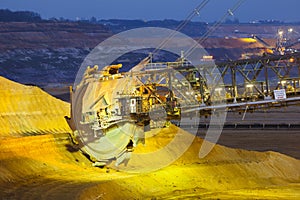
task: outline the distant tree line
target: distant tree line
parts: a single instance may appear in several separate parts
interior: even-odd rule
[[[42,21],[42,20],[41,16],[37,13],[29,11],[16,11],[14,12],[7,9],[0,9],[0,21],[3,22],[38,22]]]
[[[115,30],[115,32],[118,32],[133,28],[149,26],[165,26],[171,28],[177,27],[181,21],[174,20],[170,19],[158,20],[147,21],[141,20],[129,20],[119,19],[99,20],[94,16],[89,19],[75,19],[77,20],[66,19],[62,17],[57,18],[53,17],[49,19],[42,19],[39,13],[34,12],[30,11],[12,11],[8,9],[0,9],[0,22],[76,22],[86,24],[103,24]],[[284,24],[291,24],[300,25],[300,22],[291,22],[287,23],[282,21],[276,20],[255,20],[250,22],[242,23],[236,18],[227,18],[222,24],[269,24],[273,25]],[[192,22],[192,21],[188,23],[188,26],[197,26],[205,29],[207,23],[203,22]],[[215,22],[208,24],[213,24],[217,22]]]

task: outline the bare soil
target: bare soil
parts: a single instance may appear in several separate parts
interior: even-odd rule
[[[35,87],[24,86],[1,78],[2,89],[1,87],[0,120],[1,125],[0,134],[0,199],[155,199],[293,199],[300,199],[300,170],[299,149],[299,133],[290,131],[284,132],[259,132],[235,130],[225,130],[221,136],[219,143],[233,148],[217,145],[213,149],[206,157],[200,159],[198,154],[203,141],[200,137],[196,138],[185,153],[176,161],[170,165],[156,171],[145,173],[129,173],[107,166],[103,168],[92,167],[91,162],[71,144],[68,134],[69,130],[61,115],[67,115],[69,111],[67,104],[48,95]],[[190,134],[177,127],[171,126],[160,130],[154,137],[146,139],[146,147],[139,144],[136,148],[136,152],[160,148],[177,134]],[[159,160],[163,160],[167,157],[153,158]],[[288,156],[281,153],[290,154]]]

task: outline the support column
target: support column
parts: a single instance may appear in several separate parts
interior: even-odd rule
[[[296,63],[298,70],[298,88],[295,88],[296,94],[298,91],[299,88],[300,90],[300,58],[296,58]]]
[[[170,71],[168,71],[168,86],[170,91],[174,90],[172,88],[172,76]]]
[[[237,103],[237,99],[236,101],[237,96],[237,92],[236,79],[236,72],[235,67],[231,67],[231,71],[232,85],[232,91],[233,99],[234,97],[233,103]]]
[[[271,98],[270,93],[269,89],[270,91],[269,86],[269,82],[268,71],[268,67],[265,63],[264,65],[265,71],[265,78],[266,90],[266,94],[264,98],[266,100],[272,99]]]
[[[291,81],[293,81],[293,85],[294,91],[293,90],[295,96],[297,93],[296,82],[295,78],[294,80]]]
[[[205,102],[204,101],[204,94],[205,96],[204,91],[205,93],[204,88],[205,80],[207,80],[206,77],[205,69],[202,70],[203,76],[202,78],[201,73],[199,77],[200,81],[200,88],[201,102],[201,106],[206,106]]]

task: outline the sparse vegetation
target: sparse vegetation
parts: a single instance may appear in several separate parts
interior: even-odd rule
[[[16,11],[14,12],[7,9],[1,9],[0,12],[0,21],[3,22],[38,22],[42,21],[40,14],[34,12],[28,11]]]

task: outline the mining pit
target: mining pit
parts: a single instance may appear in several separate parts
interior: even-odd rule
[[[149,173],[128,173],[109,166],[101,168],[93,167],[90,161],[79,151],[73,145],[69,137],[70,129],[64,118],[69,115],[70,109],[69,104],[53,97],[35,86],[25,86],[0,77],[0,128],[0,199],[198,199],[300,199],[300,180],[299,131],[273,130],[225,130],[218,143],[205,158],[200,159],[198,155],[200,147],[203,141],[201,132],[195,139],[187,151],[176,161],[167,167]],[[189,134],[180,128],[172,125],[170,127],[159,130],[154,137],[148,138],[145,145],[137,145],[136,152],[142,152],[151,151],[163,147],[177,132]]]

